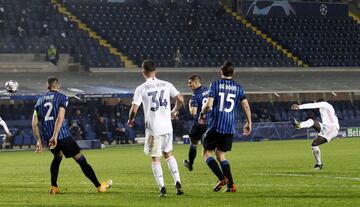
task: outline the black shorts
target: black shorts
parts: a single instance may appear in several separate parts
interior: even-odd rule
[[[190,139],[195,140],[201,140],[203,136],[207,129],[206,125],[193,125],[191,128],[189,135]]]
[[[80,149],[76,142],[70,136],[69,138],[65,138],[57,141],[57,145],[54,149],[50,150],[54,155],[58,155],[61,151],[63,153],[66,158],[68,158],[73,157],[79,153],[80,153]]]
[[[215,131],[207,131],[204,137],[203,146],[203,148],[206,150],[214,150],[216,149],[220,150],[224,152],[231,151],[233,139],[233,134],[222,134]]]

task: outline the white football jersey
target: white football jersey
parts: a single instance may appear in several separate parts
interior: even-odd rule
[[[326,102],[320,102],[316,103],[311,103],[299,105],[299,108],[302,109],[310,109],[319,108],[320,113],[322,121],[322,123],[329,125],[336,126],[337,129],[339,129],[339,124],[338,119],[336,115],[335,111],[332,105]]]
[[[143,105],[145,121],[145,128],[148,133],[155,135],[161,135],[169,133],[172,133],[173,130],[171,120],[171,108],[170,97],[175,98],[180,92],[170,83],[166,81],[160,80],[156,78],[148,78],[145,83],[137,87],[134,94],[133,103],[138,106]]]

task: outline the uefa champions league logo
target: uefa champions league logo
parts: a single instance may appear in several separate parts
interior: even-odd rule
[[[249,7],[247,13],[248,16],[249,14],[256,15],[269,15],[269,14],[273,8],[279,8],[283,10],[286,15],[286,16],[295,15],[296,15],[296,12],[295,11],[288,0],[276,0],[266,1],[271,3],[270,5],[263,7],[259,6],[258,3],[263,1],[261,0],[255,0]]]
[[[328,12],[327,6],[325,4],[321,4],[320,7],[320,14],[324,16],[326,16]]]

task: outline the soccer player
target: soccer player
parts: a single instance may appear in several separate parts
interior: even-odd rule
[[[205,132],[210,121],[210,113],[206,113],[206,119],[207,125],[200,125],[198,121],[199,115],[201,111],[202,107],[207,101],[209,92],[208,88],[201,85],[201,79],[199,75],[191,75],[188,79],[188,86],[193,92],[192,98],[189,102],[189,110],[191,115],[195,118],[189,134],[190,140],[191,141],[188,156],[188,160],[183,161],[184,166],[190,170],[188,171],[193,171],[193,165],[197,152],[197,145],[199,141],[202,137]]]
[[[94,171],[85,158],[85,156],[81,154],[80,149],[77,144],[72,138],[68,127],[65,121],[64,122],[65,113],[68,103],[68,98],[59,92],[60,84],[56,77],[49,77],[47,83],[48,91],[39,98],[35,106],[32,123],[33,132],[37,141],[36,148],[37,153],[42,151],[42,137],[47,143],[50,150],[54,156],[50,167],[51,177],[51,187],[49,193],[52,194],[56,194],[61,193],[57,183],[59,168],[63,155],[67,158],[71,157],[78,163],[86,177],[90,179],[95,186],[98,192],[105,192],[112,185],[112,181],[110,180],[99,183]],[[40,123],[42,131],[41,136],[39,127]]]
[[[293,119],[295,127],[299,129],[302,128],[308,128],[312,127],[318,132],[318,136],[313,140],[311,146],[312,146],[312,150],[316,163],[313,170],[320,170],[323,168],[323,164],[321,160],[321,154],[319,146],[327,142],[330,142],[333,138],[337,137],[339,130],[339,123],[334,109],[332,105],[324,101],[320,101],[316,103],[310,103],[298,105],[299,104],[293,104],[291,108],[292,110],[311,109],[319,109],[321,117],[322,122],[313,119],[309,119],[303,122],[299,122],[295,119]]]
[[[208,166],[217,177],[218,181],[216,185],[213,189],[213,191],[217,192],[225,185],[227,185],[227,189],[223,192],[236,192],[236,186],[234,183],[229,162],[226,158],[225,155],[227,151],[231,151],[232,146],[233,136],[235,134],[236,120],[235,116],[236,114],[238,102],[241,102],[242,108],[246,116],[246,122],[243,129],[243,135],[246,136],[250,134],[252,125],[251,112],[243,87],[237,83],[232,79],[234,72],[234,65],[227,60],[222,66],[220,70],[221,75],[221,79],[212,83],[210,87],[209,97],[200,114],[199,121],[203,125],[205,122],[205,114],[212,109],[211,124],[204,137],[203,148],[203,156]],[[215,152],[217,161],[212,156],[211,152]],[[218,162],[220,163],[221,169],[220,168]]]
[[[161,156],[163,155],[167,162],[170,171],[173,177],[177,195],[183,195],[178,167],[176,160],[172,153],[173,148],[172,143],[173,139],[171,118],[174,118],[183,104],[183,97],[175,87],[170,83],[156,78],[156,67],[154,62],[148,59],[142,63],[143,75],[146,81],[144,83],[137,87],[134,94],[132,106],[129,113],[128,125],[132,127],[134,123],[134,119],[137,113],[139,107],[142,103],[143,105],[145,120],[145,134],[146,138],[144,148],[144,152],[152,158],[152,170],[157,184],[160,190],[160,197],[166,196],[166,189],[164,184],[163,173],[160,161]],[[176,100],[174,108],[171,111],[170,97]]]
[[[0,124],[4,129],[7,136],[10,137],[12,136],[11,132],[9,130],[7,125],[5,121],[0,117]]]

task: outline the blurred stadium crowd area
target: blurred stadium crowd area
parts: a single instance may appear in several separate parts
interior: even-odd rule
[[[45,53],[49,45],[54,45],[60,53],[66,53],[72,55],[74,59],[89,68],[120,68],[135,65],[139,66],[144,59],[151,58],[157,62],[159,67],[217,67],[226,59],[230,59],[240,67],[288,67],[301,66],[293,58],[289,58],[290,53],[309,66],[319,67],[328,66],[354,67],[359,65],[360,43],[359,39],[360,27],[352,17],[273,17],[251,16],[246,17],[248,22],[255,26],[281,45],[285,49],[279,49],[256,31],[252,30],[225,10],[223,6],[217,1],[198,0],[194,1],[150,1],[142,0],[120,1],[68,0],[64,1],[48,0],[1,0],[0,5],[0,53]]]

